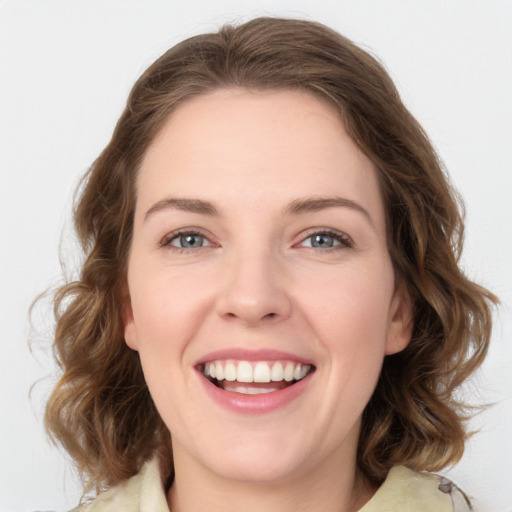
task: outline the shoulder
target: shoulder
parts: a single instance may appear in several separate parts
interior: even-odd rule
[[[164,489],[161,481],[158,463],[156,459],[146,463],[139,473],[121,484],[106,491],[100,494],[90,503],[78,507],[69,512],[140,512],[150,510],[153,512],[169,512]]]
[[[446,478],[438,475],[434,475],[439,479],[439,490],[445,493],[450,495],[454,506],[454,512],[471,512],[473,509],[470,500],[462,490],[456,486],[453,482]]]
[[[391,469],[385,481],[373,497],[359,512],[468,512],[472,510],[468,499],[457,486],[444,477],[430,473],[418,473],[402,466],[398,466]]]

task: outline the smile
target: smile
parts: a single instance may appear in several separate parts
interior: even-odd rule
[[[205,363],[201,372],[214,384],[221,389],[232,392],[252,395],[270,393],[284,389],[305,378],[312,370],[312,365],[289,361],[257,361],[218,360]]]

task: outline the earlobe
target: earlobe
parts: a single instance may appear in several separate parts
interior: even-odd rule
[[[411,340],[413,327],[413,306],[411,297],[404,286],[398,286],[395,292],[391,303],[385,354],[388,355],[398,353],[406,348]]]
[[[124,330],[124,336],[126,344],[133,350],[138,350],[138,344],[136,331],[131,300],[129,293],[126,293],[123,302],[123,311],[122,311]]]

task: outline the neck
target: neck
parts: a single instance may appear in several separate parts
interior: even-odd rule
[[[348,512],[357,512],[372,496],[377,489],[370,485],[357,469],[355,456],[340,467],[340,458],[334,455],[330,461],[322,461],[321,465],[311,467],[309,471],[275,482],[249,482],[223,478],[211,472],[192,459],[181,459],[180,451],[178,447],[174,449],[175,463],[175,479],[168,493],[168,501],[171,512],[203,512],[207,503],[209,512],[260,512],[265,509],[280,512]]]

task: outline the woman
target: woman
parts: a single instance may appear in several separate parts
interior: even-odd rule
[[[47,405],[47,429],[72,455],[89,489],[103,491],[85,510],[134,510],[177,511],[251,509],[347,511],[405,510],[426,511],[464,510],[467,502],[450,482],[422,471],[436,471],[459,459],[464,448],[466,411],[453,392],[483,361],[489,343],[491,294],[466,278],[458,267],[463,225],[456,197],[424,132],[401,102],[391,79],[372,57],[335,32],[312,22],[263,18],[184,41],[160,57],[136,82],[112,139],[86,176],[75,212],[76,228],[86,256],[79,281],[63,286],[56,295],[57,321],[55,349],[63,374]]]

